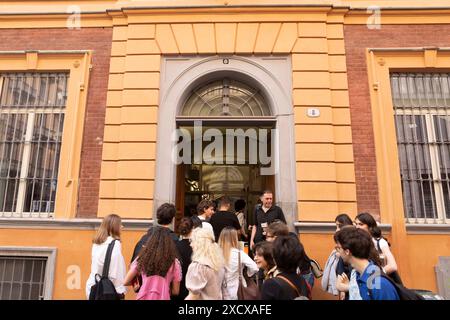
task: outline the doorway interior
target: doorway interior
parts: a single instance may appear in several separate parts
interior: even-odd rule
[[[191,142],[191,162],[179,164],[177,168],[177,186],[176,203],[177,209],[176,226],[183,216],[189,217],[196,213],[197,204],[205,197],[214,201],[223,196],[229,197],[232,203],[231,210],[234,210],[234,203],[239,199],[243,199],[246,203],[246,217],[247,225],[253,223],[253,216],[254,208],[258,204],[260,193],[265,189],[275,190],[275,180],[274,175],[267,175],[261,174],[262,165],[260,159],[260,152],[267,152],[268,157],[272,155],[272,142],[270,132],[274,127],[274,122],[269,122],[263,125],[255,123],[246,123],[245,125],[233,126],[222,123],[210,123],[202,128],[202,136],[210,129],[215,129],[220,131],[222,135],[222,144],[223,148],[221,152],[214,151],[205,155],[209,144],[215,141],[202,141],[202,156],[200,161],[197,153],[195,155],[194,138]],[[244,144],[238,145],[236,136],[229,134],[230,130],[234,133],[236,129],[241,129],[249,135],[241,138]],[[190,125],[179,125],[179,129],[185,129],[194,137],[194,127]],[[233,150],[227,149],[226,144],[229,139],[235,139],[233,145]],[[264,139],[260,139],[260,129],[270,133]],[[256,133],[252,137],[250,133]]]

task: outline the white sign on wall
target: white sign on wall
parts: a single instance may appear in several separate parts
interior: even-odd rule
[[[309,117],[313,117],[313,118],[321,116],[320,115],[320,110],[317,108],[308,108],[307,111],[307,116]]]

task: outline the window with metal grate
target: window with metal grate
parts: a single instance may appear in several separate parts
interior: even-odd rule
[[[0,256],[0,300],[43,300],[44,298],[45,279],[46,269],[47,257],[28,257],[6,256]]]
[[[396,129],[405,215],[408,223],[450,223],[450,73],[392,73],[390,77]]]
[[[2,73],[0,79],[0,217],[49,217],[54,212],[58,171],[66,103],[68,73]]]

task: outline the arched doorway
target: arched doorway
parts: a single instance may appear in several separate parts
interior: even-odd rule
[[[247,221],[253,224],[253,209],[257,203],[261,191],[268,188],[274,190],[274,173],[262,168],[269,169],[272,161],[272,139],[274,135],[276,120],[261,90],[247,83],[228,77],[203,82],[191,91],[176,118],[178,130],[183,130],[179,142],[180,149],[188,148],[189,156],[185,156],[184,150],[177,150],[184,155],[182,160],[177,169],[177,190],[176,203],[178,211],[177,221],[183,216],[189,216],[195,213],[197,204],[205,197],[215,201],[222,196],[227,196],[231,199],[233,204],[240,198],[247,203]],[[189,144],[184,143],[183,139],[189,140]],[[196,148],[196,142],[201,147]]]
[[[209,129],[208,125],[213,121],[217,120],[217,115],[213,115],[206,119],[202,116],[183,119],[183,108],[195,89],[201,88],[216,81],[222,81],[227,78],[231,81],[236,81],[255,89],[263,96],[264,100],[270,111],[269,119],[260,116],[259,126],[275,127],[277,133],[270,143],[272,149],[274,177],[273,189],[277,197],[276,202],[284,211],[288,224],[293,228],[293,222],[297,220],[297,201],[294,126],[294,118],[292,100],[292,68],[289,56],[260,56],[256,57],[230,56],[217,56],[203,57],[196,56],[192,57],[162,57],[160,76],[160,102],[158,110],[158,120],[156,150],[156,174],[154,188],[154,213],[159,205],[165,202],[175,202],[181,190],[177,177],[181,176],[179,163],[174,160],[174,155],[179,137],[175,134],[180,127],[191,125],[193,121],[202,120],[202,126]],[[249,123],[248,116],[228,116],[227,125],[249,126],[254,127],[255,123]],[[181,213],[183,208],[178,208]]]

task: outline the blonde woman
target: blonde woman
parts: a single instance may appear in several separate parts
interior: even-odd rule
[[[222,230],[219,239],[219,245],[222,249],[225,261],[225,276],[222,288],[223,300],[237,300],[238,298],[237,293],[239,285],[239,272],[243,273],[244,267],[247,267],[247,274],[250,278],[259,270],[255,262],[243,251],[239,249],[238,238],[237,231],[233,228],[227,227]],[[245,278],[242,277],[243,285],[246,286]],[[238,264],[240,259],[240,265]]]
[[[123,298],[127,288],[124,285],[124,280],[126,273],[125,261],[122,254],[122,250],[120,240],[122,225],[120,216],[114,214],[110,214],[104,218],[93,240],[93,244],[91,254],[92,259],[90,276],[89,277],[86,284],[86,295],[88,299],[92,287],[95,283],[95,275],[97,274],[101,275],[103,271],[103,267],[108,246],[113,240],[119,240],[114,243],[108,275],[115,287],[117,293]]]
[[[191,240],[191,246],[193,250],[192,261],[188,268],[185,283],[189,293],[185,300],[222,300],[222,295],[221,286],[223,281],[224,271],[224,260],[221,248],[215,243],[214,234],[205,228],[197,228],[192,231]]]

